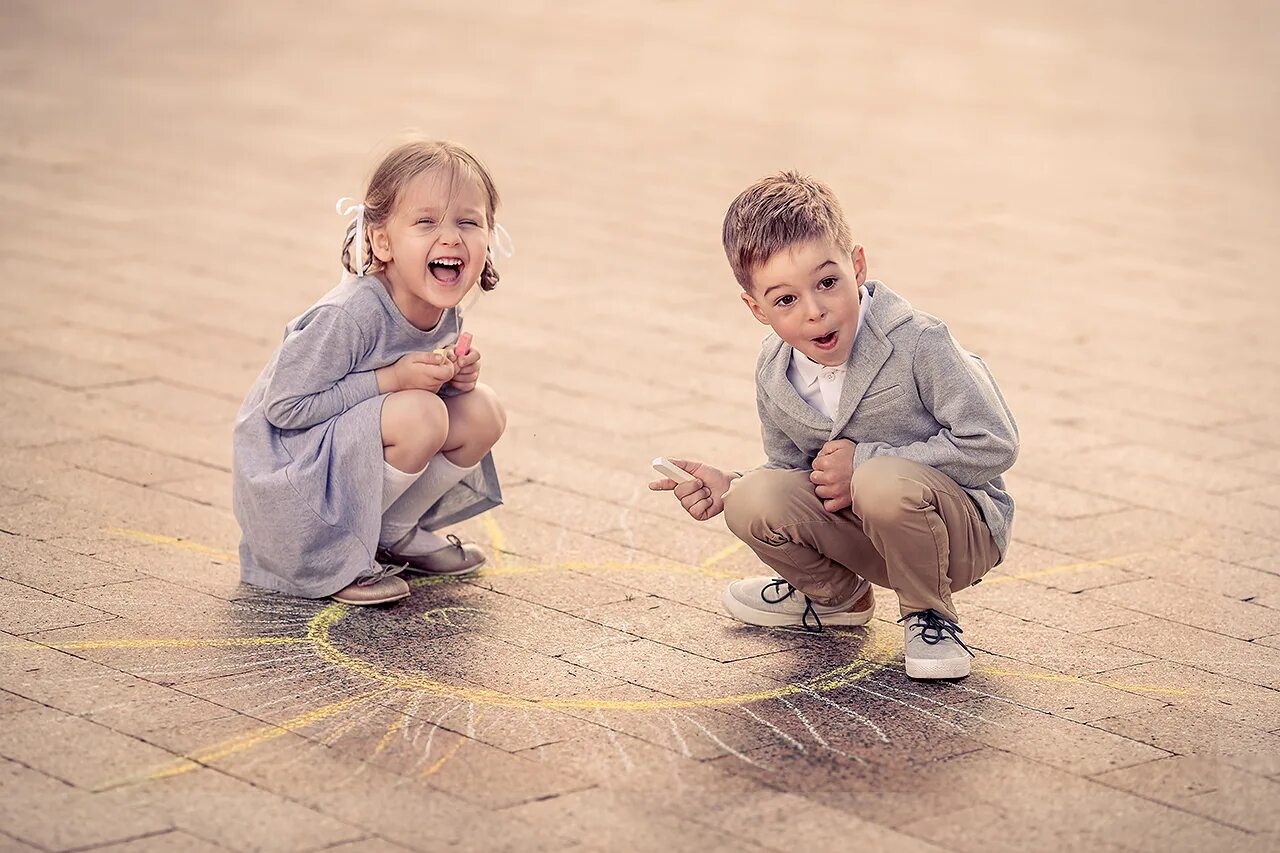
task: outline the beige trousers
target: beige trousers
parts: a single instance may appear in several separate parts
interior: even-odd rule
[[[861,577],[895,591],[900,599],[901,615],[931,608],[958,622],[951,593],[976,583],[1000,559],[997,546],[971,499],[952,479],[929,467],[895,457],[877,457],[858,466],[852,477],[854,507],[831,513],[824,508],[804,470],[759,469],[734,482],[724,501],[727,526],[779,575],[819,604],[838,605],[850,600]]]

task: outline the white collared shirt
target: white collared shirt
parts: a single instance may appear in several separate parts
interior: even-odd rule
[[[788,379],[801,398],[814,409],[829,418],[834,419],[839,403],[848,366],[825,366],[813,361],[798,350],[793,349],[792,357],[787,373]],[[863,286],[858,289],[860,298],[858,323],[854,335],[854,341],[864,325],[867,313],[869,296],[867,289]]]

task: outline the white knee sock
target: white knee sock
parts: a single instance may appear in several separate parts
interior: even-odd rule
[[[384,461],[384,470],[382,504],[383,513],[415,482],[425,473],[426,467],[415,473],[404,472]]]
[[[444,494],[479,465],[463,468],[456,466],[442,454],[438,454],[429,461],[425,472],[400,495],[383,514],[379,541],[382,546],[395,545],[414,531],[413,538],[396,549],[399,554],[412,555],[429,553],[448,544],[446,540],[429,532],[417,528],[419,520]]]

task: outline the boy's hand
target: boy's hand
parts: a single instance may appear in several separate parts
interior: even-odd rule
[[[445,354],[438,352],[412,352],[403,356],[393,364],[376,371],[379,392],[383,393],[414,389],[438,392],[440,388],[455,377],[456,367]]]
[[[853,461],[856,444],[850,440],[840,439],[825,444],[814,461],[810,479],[815,486],[815,494],[823,500],[824,509],[833,513],[852,506],[852,483]]]
[[[724,496],[735,476],[703,463],[673,459],[668,459],[671,463],[693,475],[695,479],[679,484],[668,478],[653,481],[649,485],[650,490],[663,491],[673,490],[685,510],[696,520],[705,521],[719,514],[724,509]]]
[[[464,356],[457,356],[454,349],[449,348],[449,357],[456,367],[456,373],[451,381],[454,389],[460,392],[468,392],[474,389],[478,381],[480,356],[479,351],[472,347]]]

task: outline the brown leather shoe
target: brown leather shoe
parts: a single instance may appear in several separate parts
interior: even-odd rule
[[[486,557],[479,547],[470,543],[465,544],[455,535],[449,533],[446,537],[451,544],[441,549],[425,555],[403,555],[394,551],[394,545],[387,548],[379,548],[375,558],[381,563],[399,567],[408,572],[425,575],[447,577],[459,577],[473,574],[485,563]]]
[[[334,600],[348,605],[363,606],[385,604],[400,600],[410,595],[410,589],[407,583],[401,578],[394,576],[400,570],[385,567],[380,574],[364,578],[360,578],[331,596]]]

